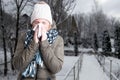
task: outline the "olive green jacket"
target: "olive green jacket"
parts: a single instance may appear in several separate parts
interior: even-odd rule
[[[62,37],[61,37],[58,35],[53,44],[49,44],[49,42],[47,40],[43,41],[38,44],[33,41],[35,40],[32,40],[29,46],[27,47],[29,48],[24,49],[24,43],[26,35],[25,33],[22,33],[19,38],[17,47],[13,58],[13,62],[14,68],[18,70],[19,72],[18,79],[16,80],[35,80],[31,78],[23,78],[21,77],[21,73],[25,70],[28,64],[30,63],[34,56],[37,49],[40,48],[42,55],[43,60],[44,64],[43,67],[38,66],[37,71],[36,80],[48,80],[46,79],[50,78],[50,80],[56,80],[55,74],[61,70],[62,68],[64,57],[64,43]],[[40,47],[39,46],[40,44]]]

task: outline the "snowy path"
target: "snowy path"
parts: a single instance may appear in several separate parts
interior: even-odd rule
[[[103,70],[100,66],[97,60],[94,55],[91,55],[85,54],[84,53],[83,58],[82,66],[79,78],[79,80],[109,80],[109,79],[103,71]]]
[[[57,80],[64,80],[64,78],[67,73],[72,67],[76,61],[77,61],[79,57],[77,56],[78,57],[72,56],[65,56],[64,58],[64,62],[62,70],[58,73],[56,75]]]

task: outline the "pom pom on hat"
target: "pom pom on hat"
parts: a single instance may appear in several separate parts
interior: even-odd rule
[[[38,3],[36,4],[35,4],[33,12],[31,16],[31,24],[32,24],[34,20],[39,19],[39,18],[48,20],[50,23],[51,25],[52,23],[52,17],[51,10],[49,5],[45,3]]]

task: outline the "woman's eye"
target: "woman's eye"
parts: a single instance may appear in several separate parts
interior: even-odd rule
[[[46,22],[41,22],[44,24],[46,24]]]

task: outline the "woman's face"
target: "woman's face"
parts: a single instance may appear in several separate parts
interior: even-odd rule
[[[51,28],[51,26],[48,20],[39,18],[39,19],[34,20],[32,24],[33,28],[37,25],[40,24],[41,24],[42,27],[46,27],[45,28],[48,32]]]

